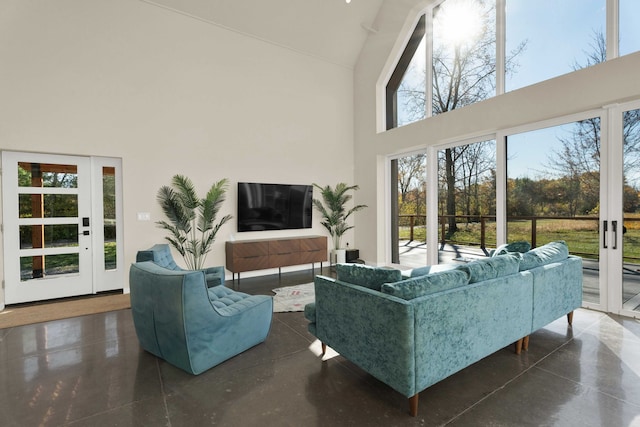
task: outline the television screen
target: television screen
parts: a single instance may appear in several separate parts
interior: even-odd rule
[[[237,226],[238,232],[247,231],[294,229],[311,228],[312,224],[312,209],[313,187],[309,185],[294,185],[239,182],[237,196]]]

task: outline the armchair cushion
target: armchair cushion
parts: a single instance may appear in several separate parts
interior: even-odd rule
[[[385,267],[374,267],[361,264],[336,264],[337,280],[365,287],[379,291],[383,283],[390,283],[402,280],[401,271],[393,268]]]

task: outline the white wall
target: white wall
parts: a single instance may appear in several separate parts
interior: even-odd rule
[[[426,2],[422,0],[385,0],[377,19],[378,32],[369,36],[355,69],[355,108],[354,112],[355,152],[355,181],[361,188],[356,197],[356,203],[364,203],[374,208],[369,210],[366,216],[359,215],[354,237],[362,249],[360,256],[367,260],[386,261],[385,234],[385,185],[384,166],[388,155],[452,141],[473,135],[477,136],[490,134],[498,130],[588,110],[623,101],[640,98],[640,80],[635,77],[640,66],[640,52],[510,93],[470,106],[390,131],[377,133],[376,85],[381,75],[387,72],[385,65],[389,57],[398,55],[403,47],[396,45],[404,27],[412,30],[411,23],[415,21],[415,15]]]
[[[188,175],[203,194],[214,181],[227,177],[231,184],[222,214],[236,214],[235,182],[242,181],[332,185],[340,181],[353,182],[353,70],[329,63],[136,0],[2,0],[0,14],[0,149],[38,152],[119,157],[123,159],[124,191],[125,262],[128,267],[138,250],[163,241],[164,233],[153,223],[163,217],[156,200],[157,189],[177,173]],[[326,234],[314,212],[314,227],[310,230],[237,234],[235,221],[222,228],[207,264],[225,265],[224,242],[233,234],[236,239],[260,238],[314,234]],[[136,212],[151,212],[151,222],[137,222]]]

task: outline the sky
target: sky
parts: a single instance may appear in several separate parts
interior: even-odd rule
[[[507,16],[506,40],[508,52],[524,41],[526,45],[524,50],[517,56],[517,71],[506,80],[506,91],[513,90],[574,71],[575,67],[586,65],[587,54],[593,52],[594,36],[599,33],[606,34],[606,0],[506,0]],[[559,138],[569,136],[572,124],[511,136],[508,151],[509,162],[508,167],[509,177],[538,177],[545,169],[544,165],[548,163],[548,156],[560,145]],[[640,50],[640,0],[620,0],[620,56]],[[413,60],[424,63],[423,49],[419,49]]]
[[[506,90],[512,90],[573,71],[575,63],[585,65],[587,52],[592,52],[593,37],[596,32],[606,34],[605,18],[606,0],[507,0],[507,51],[511,50],[522,41],[526,40],[526,48],[517,58],[518,65],[517,72],[506,81]],[[558,139],[569,135],[571,125],[549,128],[512,136],[508,148],[508,172],[510,177],[535,177],[545,170],[544,164],[548,163],[548,157],[560,144]],[[640,0],[620,0],[620,54],[623,55],[640,50]],[[542,28],[538,25],[531,27],[531,22],[542,23]]]

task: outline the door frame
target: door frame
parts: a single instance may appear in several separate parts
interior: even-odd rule
[[[89,199],[86,212],[78,210],[78,222],[83,217],[91,217],[89,229],[78,224],[79,233],[87,229],[92,236],[79,236],[78,250],[81,254],[83,242],[89,245],[84,247],[90,251],[88,261],[82,268],[81,284],[71,288],[73,295],[86,295],[109,290],[122,289],[126,292],[124,285],[124,240],[122,198],[122,160],[118,158],[26,152],[3,150],[0,154],[3,166],[6,162],[17,162],[25,159],[42,163],[63,163],[84,164],[82,173],[86,176],[86,185],[77,191],[81,192]],[[102,247],[104,239],[104,224],[102,210],[102,166],[115,167],[116,213],[116,255],[117,265],[115,269],[104,270],[104,251],[95,250]],[[0,295],[0,310],[8,303],[29,302],[20,300],[7,300],[7,274],[15,275],[15,265],[9,265],[15,262],[16,253],[9,253],[16,248],[6,244],[7,239],[18,239],[16,229],[11,230],[6,227],[6,215],[17,216],[16,206],[7,203],[2,206],[0,216],[2,223],[2,265],[1,271],[3,279]],[[2,201],[5,197],[4,190],[5,186],[12,186],[12,191],[19,192],[17,177],[13,177],[13,166],[9,171],[3,170],[1,186],[3,190]],[[53,299],[72,295],[60,295],[46,291],[40,300]],[[51,280],[68,280],[71,276],[65,275],[46,279],[46,283],[51,284]],[[18,265],[18,276],[21,271]]]

